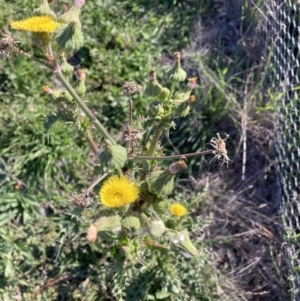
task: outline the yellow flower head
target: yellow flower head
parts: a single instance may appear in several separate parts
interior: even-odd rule
[[[124,176],[119,177],[115,175],[110,177],[109,179],[104,182],[99,192],[100,198],[101,203],[106,206],[110,208],[119,208],[124,206],[135,201],[138,197],[139,193],[139,189],[136,183],[132,182]]]
[[[10,25],[13,29],[39,33],[43,32],[52,33],[62,24],[55,22],[55,21],[52,17],[48,16],[35,16],[23,20],[17,21],[12,21],[11,20]]]
[[[170,211],[172,214],[180,217],[185,215],[187,211],[186,207],[185,207],[182,205],[178,203],[174,203],[170,205]]]

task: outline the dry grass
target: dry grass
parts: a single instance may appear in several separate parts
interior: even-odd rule
[[[264,97],[266,89],[261,78],[268,61],[268,56],[265,50],[263,27],[264,15],[258,16],[262,12],[258,10],[254,0],[215,0],[213,6],[212,13],[207,20],[195,23],[195,38],[190,48],[186,50],[186,54],[198,52],[203,58],[214,57],[218,52],[221,62],[228,62],[231,67],[228,71],[228,77],[235,77],[246,84],[237,92],[234,87],[227,87],[230,95],[235,95],[230,117],[217,126],[216,131],[229,133],[236,145],[229,150],[229,156],[233,161],[229,168],[216,169],[201,176],[198,182],[198,189],[202,189],[208,181],[209,188],[208,196],[214,218],[206,233],[206,239],[211,242],[211,249],[216,269],[223,274],[221,285],[223,292],[220,300],[277,301],[285,301],[290,299],[288,275],[289,269],[286,263],[287,245],[281,241],[282,225],[279,203],[280,197],[280,179],[274,162],[275,154],[275,128],[272,113],[262,113],[256,115],[255,110],[257,103],[256,99]],[[196,70],[191,67],[204,83],[212,84],[203,74],[202,70]],[[187,59],[186,63],[192,67],[193,61]],[[230,157],[233,153],[237,153],[234,157]]]

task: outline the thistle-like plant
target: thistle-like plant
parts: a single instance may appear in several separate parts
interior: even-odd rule
[[[174,65],[166,74],[168,86],[164,86],[158,82],[155,69],[149,72],[147,86],[143,94],[150,99],[146,114],[137,120],[133,120],[133,105],[132,94],[142,90],[135,82],[125,82],[122,90],[128,97],[128,123],[121,128],[122,137],[121,141],[116,141],[89,108],[84,100],[86,90],[85,81],[89,79],[83,69],[75,70],[66,57],[83,45],[83,36],[80,15],[85,0],[75,0],[71,9],[59,17],[51,10],[47,0],[43,0],[41,6],[34,11],[34,16],[24,20],[10,22],[12,29],[32,32],[44,50],[44,58],[38,58],[21,50],[12,36],[3,33],[0,43],[0,54],[7,60],[10,54],[22,55],[48,68],[59,79],[64,89],[44,86],[41,91],[47,95],[56,106],[55,118],[48,122],[48,127],[56,120],[62,120],[75,126],[82,132],[99,162],[101,174],[95,176],[95,181],[83,192],[73,192],[70,198],[75,206],[79,208],[82,219],[90,224],[87,230],[86,237],[91,244],[100,244],[105,241],[105,251],[111,254],[119,267],[116,271],[114,294],[121,300],[130,281],[122,288],[121,281],[126,281],[124,269],[130,266],[134,269],[137,265],[150,280],[159,268],[166,277],[164,285],[155,294],[166,298],[172,294],[183,297],[172,260],[176,256],[197,257],[199,253],[187,229],[186,219],[189,211],[185,201],[174,201],[172,195],[176,194],[176,176],[185,168],[189,157],[193,157],[214,154],[214,160],[218,160],[222,165],[229,162],[224,139],[218,135],[209,142],[215,148],[194,153],[166,156],[160,140],[163,133],[168,134],[171,129],[176,127],[176,118],[188,116],[191,107],[195,101],[193,90],[198,82],[196,77],[186,79],[186,72],[182,69],[180,52],[174,52]],[[98,183],[101,187],[97,195],[100,206],[91,206],[90,193]],[[99,132],[104,139],[100,143],[93,140],[93,130]],[[178,83],[187,81],[181,90],[176,90]],[[171,161],[167,167],[162,163],[167,160]],[[175,284],[176,290],[172,285],[172,280]]]

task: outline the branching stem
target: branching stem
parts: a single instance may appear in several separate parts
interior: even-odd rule
[[[117,145],[115,141],[110,135],[105,128],[87,106],[84,101],[80,98],[76,92],[62,73],[60,68],[58,65],[55,71],[54,71],[56,75],[60,80],[64,86],[68,91],[70,93],[74,100],[90,120],[92,123],[105,139],[109,140],[113,145]]]

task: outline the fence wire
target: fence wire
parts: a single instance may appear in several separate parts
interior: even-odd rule
[[[281,174],[282,192],[280,203],[282,217],[284,228],[284,239],[287,243],[287,257],[291,271],[289,276],[292,286],[292,300],[296,301],[300,300],[300,186],[300,105],[300,52],[300,0],[271,0],[266,2],[267,14],[269,52],[271,55],[270,69],[273,89],[279,93],[280,97],[277,107],[277,154],[278,166]]]

